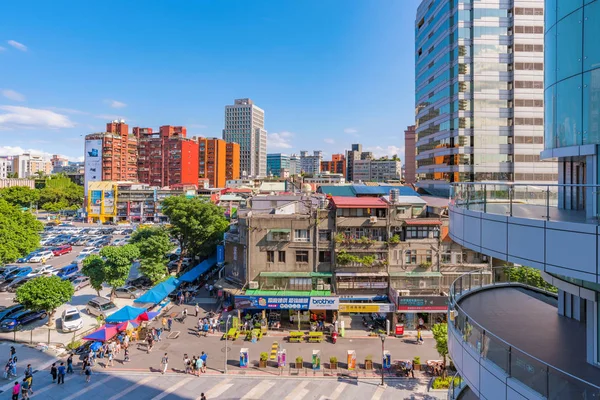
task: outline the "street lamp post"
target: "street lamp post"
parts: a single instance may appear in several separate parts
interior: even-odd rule
[[[231,315],[228,315],[226,322],[225,331],[225,355],[224,370],[224,374],[227,374],[227,370],[228,352],[227,344],[228,336],[228,327],[231,317]]]
[[[382,387],[385,386],[384,379],[384,361],[385,357],[384,350],[384,344],[386,337],[384,334],[380,334],[380,337],[382,345],[382,360],[381,379],[381,385]]]

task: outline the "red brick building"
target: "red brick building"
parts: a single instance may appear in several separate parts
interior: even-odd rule
[[[114,181],[137,181],[137,146],[138,142],[135,136],[129,134],[129,129],[127,124],[123,120],[119,121],[113,121],[107,124],[106,132],[97,133],[86,135],[85,140],[102,140],[102,171],[101,180]]]
[[[331,173],[337,173],[346,176],[346,157],[342,154],[332,154],[332,161],[321,161],[321,171],[327,171]]]
[[[139,135],[139,143],[138,176],[141,183],[162,187],[176,185],[198,185],[198,143],[192,139],[186,138],[187,131],[184,126],[160,126],[159,132],[153,133],[151,128],[134,128],[134,133]]]

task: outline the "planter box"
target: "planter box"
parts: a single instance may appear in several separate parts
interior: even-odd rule
[[[330,363],[330,369],[333,370],[337,370],[338,363],[337,362],[335,363]]]
[[[364,366],[365,370],[372,370],[373,368],[373,364],[372,360],[365,360]]]
[[[259,360],[259,368],[266,368],[267,366],[267,360]]]
[[[414,370],[417,371],[421,370],[421,364],[413,364]]]
[[[303,367],[303,363],[293,363],[295,364],[295,368],[298,369],[302,369]]]

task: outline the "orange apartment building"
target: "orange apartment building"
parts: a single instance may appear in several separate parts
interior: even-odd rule
[[[221,139],[215,138],[205,138],[201,137],[197,139],[199,148],[198,166],[199,178],[208,180],[210,187],[215,188],[224,188],[227,179],[239,179],[240,173],[240,146],[236,143],[228,143]]]
[[[198,185],[198,143],[194,140],[186,137],[187,131],[185,127],[168,125],[159,127],[159,132],[153,133],[152,128],[141,128],[137,127],[133,129],[135,135],[139,137],[138,177],[140,182],[155,186],[164,187],[178,185]]]
[[[341,174],[346,177],[346,157],[342,154],[332,154],[332,161],[321,161],[321,171],[327,171],[333,173]]]
[[[107,124],[106,132],[97,133],[86,135],[85,140],[102,140],[102,171],[101,180],[110,181],[137,181],[138,176],[137,161],[138,151],[137,147],[138,143],[137,138],[129,133],[128,125],[122,120],[120,121],[113,121]]]

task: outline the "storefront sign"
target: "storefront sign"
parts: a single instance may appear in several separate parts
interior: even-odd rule
[[[309,297],[292,297],[270,296],[235,296],[235,308],[240,309],[284,309],[305,310],[309,310]]]
[[[397,296],[398,306],[398,311],[419,312],[423,311],[446,312],[448,308],[448,298],[445,296]]]
[[[339,306],[339,297],[311,297],[309,307],[310,310],[338,310]]]
[[[339,303],[339,312],[358,313],[385,313],[394,311],[394,305],[387,303],[378,304],[368,303]]]

